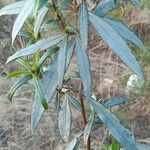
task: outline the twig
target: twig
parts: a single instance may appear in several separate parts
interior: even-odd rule
[[[87,124],[87,120],[86,117],[84,104],[83,93],[83,86],[82,82],[80,82],[79,89],[79,98],[81,105],[81,112],[84,125],[84,129],[86,125]],[[90,150],[91,145],[90,136],[88,137],[90,138],[88,138],[86,146],[87,150]]]

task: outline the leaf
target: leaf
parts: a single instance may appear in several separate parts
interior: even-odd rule
[[[95,14],[101,17],[104,16],[110,11],[116,8],[117,4],[116,0],[102,0],[96,7],[94,11]]]
[[[56,57],[53,61],[53,62],[49,64],[47,71],[46,71],[43,73],[43,77],[41,81],[40,82],[43,92],[46,98],[47,102],[51,102],[50,101],[57,87],[58,81],[58,73],[56,67],[57,69],[58,63],[58,57]],[[36,94],[35,99],[35,101],[34,101],[32,113],[31,118],[31,128],[32,132],[34,132],[39,122],[44,111],[44,108],[43,108],[39,99]],[[73,50],[74,46],[74,41],[72,44],[68,44],[68,48],[69,46],[67,53],[67,62],[66,67],[68,67],[68,65],[69,65]]]
[[[114,139],[113,139],[112,143],[109,147],[108,150],[120,150],[120,146],[118,142]]]
[[[115,97],[111,99],[106,101],[104,105],[105,107],[109,108],[119,105],[128,101],[128,98],[126,97],[120,96],[116,96],[118,97]]]
[[[77,150],[79,146],[80,142],[80,138],[81,138],[83,134],[81,133],[80,133],[76,135],[73,140],[69,142],[66,148],[66,150]]]
[[[7,78],[14,77],[18,77],[22,75],[26,75],[30,73],[29,72],[28,70],[17,70],[15,71],[14,71],[8,74]]]
[[[12,33],[12,43],[13,43],[17,35],[24,24],[24,23],[31,13],[34,6],[34,0],[26,0],[26,1],[23,8],[22,9],[17,18],[13,26]]]
[[[14,84],[10,90],[9,89],[8,98],[11,102],[12,100],[12,99],[15,93],[18,89],[29,81],[32,77],[31,75],[26,75],[28,76],[25,76],[19,79],[15,84],[15,86]]]
[[[98,115],[99,117],[108,129],[112,135],[114,137],[123,145],[126,150],[137,150],[136,144],[134,140],[134,135],[127,129],[121,125],[118,118],[105,107],[93,99],[91,98],[88,99],[89,102],[92,106]]]
[[[90,13],[90,21],[98,33],[102,38],[115,53],[122,59],[124,63],[134,71],[139,77],[143,78],[143,75],[140,67],[136,59],[132,53],[130,49],[127,45],[126,43],[117,31],[108,24],[104,19],[99,17],[95,15]]]
[[[62,8],[69,5],[71,3],[72,3],[73,0],[60,0],[62,1],[58,4],[59,8]]]
[[[65,103],[63,108],[62,109],[61,111],[60,109],[59,118],[59,131],[62,138],[66,141],[70,140],[69,139],[70,130],[71,126],[71,113],[70,106],[68,100],[69,99],[65,99]]]
[[[79,16],[79,27],[80,31],[79,29],[80,33],[80,38],[83,51],[84,50],[88,49],[87,48],[88,42],[88,21],[89,19],[87,7],[85,3],[86,2],[83,2],[80,7]]]
[[[8,58],[7,63],[15,59],[23,56],[27,56],[36,52],[37,49],[40,49],[40,51],[45,50],[48,48],[49,48],[59,43],[64,37],[64,35],[62,34],[56,34],[58,35],[53,35],[47,38],[43,39],[39,41],[34,44],[33,44],[28,47],[24,48],[19,51],[18,51],[14,54]]]
[[[46,7],[42,7],[39,12],[36,18],[34,28],[34,35],[37,39],[39,31],[39,30],[47,13],[48,12],[48,8]]]
[[[57,47],[55,48],[50,49],[45,53],[44,54],[40,59],[39,59],[37,67],[38,69],[41,68],[41,67],[47,58],[58,51],[60,49]]]
[[[105,21],[111,25],[111,27],[112,27],[124,38],[130,41],[136,45],[137,46],[144,51],[146,51],[146,49],[143,43],[132,30],[125,25],[118,21],[113,19],[108,18],[104,18]]]
[[[89,116],[88,122],[85,127],[84,132],[84,136],[83,134],[84,140],[84,142],[87,143],[87,141],[91,132],[93,123],[94,122],[94,118],[95,114],[93,113],[91,113],[90,118]]]
[[[44,109],[48,109],[48,104],[45,97],[40,84],[37,78],[37,77],[34,76],[33,79],[36,89],[36,90],[38,94],[42,104],[44,108]]]
[[[67,97],[70,102],[76,109],[80,111],[81,110],[81,106],[80,102],[76,99],[77,98],[72,95],[70,94],[69,93],[68,97]]]
[[[21,36],[22,36],[28,39],[32,37],[32,34],[30,32],[24,31],[20,31],[18,35]]]
[[[34,16],[36,16],[39,10],[45,5],[48,0],[35,0],[34,7]]]
[[[36,69],[36,67],[37,67],[40,56],[40,53],[39,48],[34,55],[33,60],[32,68]]]
[[[19,2],[15,2],[4,7],[0,10],[0,16],[6,15],[19,14],[21,11],[25,3],[25,1],[17,1]]]
[[[62,44],[58,53],[58,68],[57,66],[58,70],[58,87],[61,88],[62,86],[63,81],[66,67],[67,52],[68,48],[67,50],[68,46],[68,37],[66,36],[62,42]]]
[[[48,28],[52,29],[56,29],[60,27],[60,24],[58,20],[48,20],[50,21],[46,21],[45,24],[44,22],[40,28],[43,29],[48,29]]]
[[[76,51],[77,59],[77,63],[79,70],[80,76],[83,83],[85,95],[90,96],[91,94],[91,87],[92,89],[91,82],[91,76],[90,67],[90,63],[88,55],[86,51],[82,49],[81,42],[80,44],[80,40],[78,37],[76,40]]]

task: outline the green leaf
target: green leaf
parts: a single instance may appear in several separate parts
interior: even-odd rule
[[[0,10],[0,16],[6,15],[19,14],[21,11],[25,3],[25,1],[17,1],[19,2],[15,2],[4,7]]]
[[[43,74],[43,77],[41,81],[40,82],[43,92],[46,98],[47,102],[51,102],[50,101],[57,87],[58,81],[58,73],[57,69],[58,63],[58,57],[56,57],[53,61],[53,62],[49,64],[47,71],[46,70]],[[31,120],[31,128],[32,132],[34,132],[37,126],[44,111],[44,109],[41,104],[40,100],[37,96],[36,94],[35,99],[35,101],[34,101],[32,113]],[[68,44],[69,49],[68,47],[67,56],[67,60],[66,67],[68,67],[70,62],[71,57],[73,52],[74,44],[74,42],[70,44]]]
[[[70,130],[71,126],[71,113],[70,106],[68,100],[69,99],[65,99],[65,103],[62,109],[59,114],[59,131],[62,138],[66,141],[70,140],[69,139]]]
[[[120,146],[118,142],[114,139],[113,139],[112,143],[109,147],[108,150],[120,150]]]
[[[91,79],[90,64],[89,58],[86,50],[82,49],[81,43],[79,38],[77,38],[76,41],[76,51],[77,59],[77,63],[79,70],[80,75],[84,88],[85,95],[90,96],[91,94],[91,90],[92,86]]]
[[[66,67],[67,54],[68,46],[68,37],[66,36],[62,42],[62,44],[58,53],[58,87],[61,88],[62,86],[63,81],[65,73]]]
[[[132,30],[120,22],[116,20],[108,18],[104,18],[104,20],[112,26],[122,37],[130,41],[136,45],[137,46],[144,51],[146,51],[146,49],[143,43]]]
[[[76,135],[73,140],[69,142],[66,148],[66,150],[77,150],[79,146],[80,142],[80,138],[84,135],[81,133],[80,133]]]
[[[48,52],[44,53],[44,55],[39,59],[37,67],[38,69],[41,68],[41,67],[47,58],[58,51],[60,49],[57,47],[55,48],[53,48],[46,51]]]
[[[128,98],[123,96],[117,96],[109,100],[106,100],[105,104],[103,105],[108,108],[109,108],[119,105],[128,101]]]
[[[116,8],[117,4],[116,0],[102,0],[96,7],[94,11],[95,14],[101,17],[101,16],[105,16],[108,12]]]
[[[90,21],[98,33],[102,38],[115,53],[122,59],[124,63],[134,71],[139,77],[143,78],[143,75],[140,67],[136,59],[132,53],[130,49],[127,45],[126,43],[117,31],[109,24],[102,18],[99,17],[95,15],[90,13]]]
[[[23,8],[22,9],[17,18],[13,26],[12,33],[12,43],[13,43],[17,35],[24,24],[24,23],[28,17],[31,13],[34,6],[34,0],[26,0],[26,1]]]
[[[69,5],[71,3],[72,3],[73,0],[61,0],[61,1],[58,5],[59,8],[62,8]]]
[[[47,13],[48,12],[48,8],[46,7],[42,7],[39,12],[36,18],[34,28],[34,35],[36,39],[38,36],[39,30]]]
[[[85,50],[87,49],[88,41],[88,26],[89,22],[88,24],[89,19],[87,7],[85,3],[86,2],[83,2],[80,7],[79,16],[79,27],[80,31],[79,29],[80,33],[80,37],[81,41],[82,49]]]
[[[7,63],[15,59],[23,56],[27,56],[36,52],[37,49],[40,49],[40,51],[45,50],[48,48],[49,48],[56,45],[57,44],[64,38],[64,35],[62,34],[56,34],[58,35],[53,35],[47,38],[43,39],[39,41],[34,44],[33,44],[28,47],[22,49],[14,54],[8,58]]]
[[[46,22],[42,24],[41,29],[50,29],[48,28],[52,29],[56,29],[60,27],[60,23],[59,20],[48,20],[50,21],[46,21]]]
[[[134,139],[134,135],[127,129],[121,125],[118,118],[105,107],[93,99],[91,98],[88,99],[89,102],[92,106],[98,115],[99,117],[108,129],[112,135],[114,137],[123,145],[126,150],[137,150],[136,144]]]
[[[34,16],[36,16],[39,10],[45,5],[48,0],[35,0],[34,7]]]
[[[24,31],[20,31],[18,35],[21,36],[25,37],[25,38],[29,39],[33,36],[32,35],[30,32]]]
[[[84,142],[87,143],[87,141],[91,132],[93,123],[94,122],[94,118],[95,114],[93,113],[91,113],[90,118],[89,116],[88,123],[87,122],[86,126],[84,130],[84,134],[83,136],[84,138]]]
[[[33,60],[32,68],[35,69],[37,67],[40,55],[40,53],[39,48],[34,55]]]
[[[29,71],[27,70],[16,70],[18,71],[14,71],[8,74],[7,78],[14,77],[18,77],[24,75],[28,75],[29,73]]]
[[[80,100],[75,99],[77,98],[72,95],[70,93],[68,96],[68,99],[70,102],[74,107],[75,108],[80,111],[81,109],[81,105],[79,101]]]
[[[11,102],[12,100],[12,99],[15,93],[19,88],[25,84],[27,84],[27,82],[33,77],[30,75],[26,75],[28,76],[25,76],[19,79],[15,84],[15,86],[14,84],[10,90],[9,89],[8,98]]]
[[[48,104],[45,97],[40,84],[37,78],[37,77],[34,76],[33,79],[36,89],[36,90],[41,101],[42,106],[43,104],[44,109],[48,109]]]

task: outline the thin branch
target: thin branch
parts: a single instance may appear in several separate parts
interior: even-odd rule
[[[81,112],[84,125],[84,129],[87,123],[86,114],[85,113],[85,109],[83,95],[83,86],[82,82],[80,82],[79,89],[79,98],[81,105]],[[90,138],[88,138],[86,146],[87,150],[90,150],[91,145],[90,136],[88,137]]]

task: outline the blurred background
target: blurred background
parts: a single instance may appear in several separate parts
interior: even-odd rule
[[[126,1],[122,1],[122,6],[116,10],[109,13],[109,16],[117,19],[129,25],[142,40],[148,50],[148,53],[143,53],[133,45],[129,44],[141,66],[143,69],[145,81],[139,80],[120,60],[106,45],[96,34],[93,28],[90,28],[88,53],[89,53],[91,61],[93,81],[93,91],[97,98],[105,100],[118,96],[127,96],[129,99],[128,103],[113,108],[112,110],[121,121],[122,124],[133,132],[138,140],[143,143],[150,145],[150,0],[141,0],[142,4],[141,8],[135,7]],[[7,74],[17,69],[19,66],[14,63],[6,64],[7,57],[11,55],[20,48],[25,45],[19,37],[13,47],[11,44],[11,30],[16,16],[4,16],[0,18],[0,150],[64,150],[66,145],[65,142],[60,139],[58,131],[57,119],[58,115],[55,111],[53,104],[49,105],[49,110],[45,112],[36,132],[37,133],[31,134],[30,129],[30,119],[34,94],[34,88],[32,84],[24,87],[16,93],[14,102],[10,103],[7,98],[7,93],[11,86],[15,83],[15,79],[6,79]],[[105,150],[107,146],[111,143],[112,138],[107,129],[100,123],[100,125],[96,126],[91,136],[93,150]],[[72,129],[72,133],[76,132],[80,129],[82,129],[82,122],[79,112],[74,112],[74,119]],[[16,0],[0,0],[0,8],[15,1]],[[73,58],[70,69],[72,70],[76,70],[76,61],[74,57]],[[72,85],[78,88],[77,84],[73,80]]]

